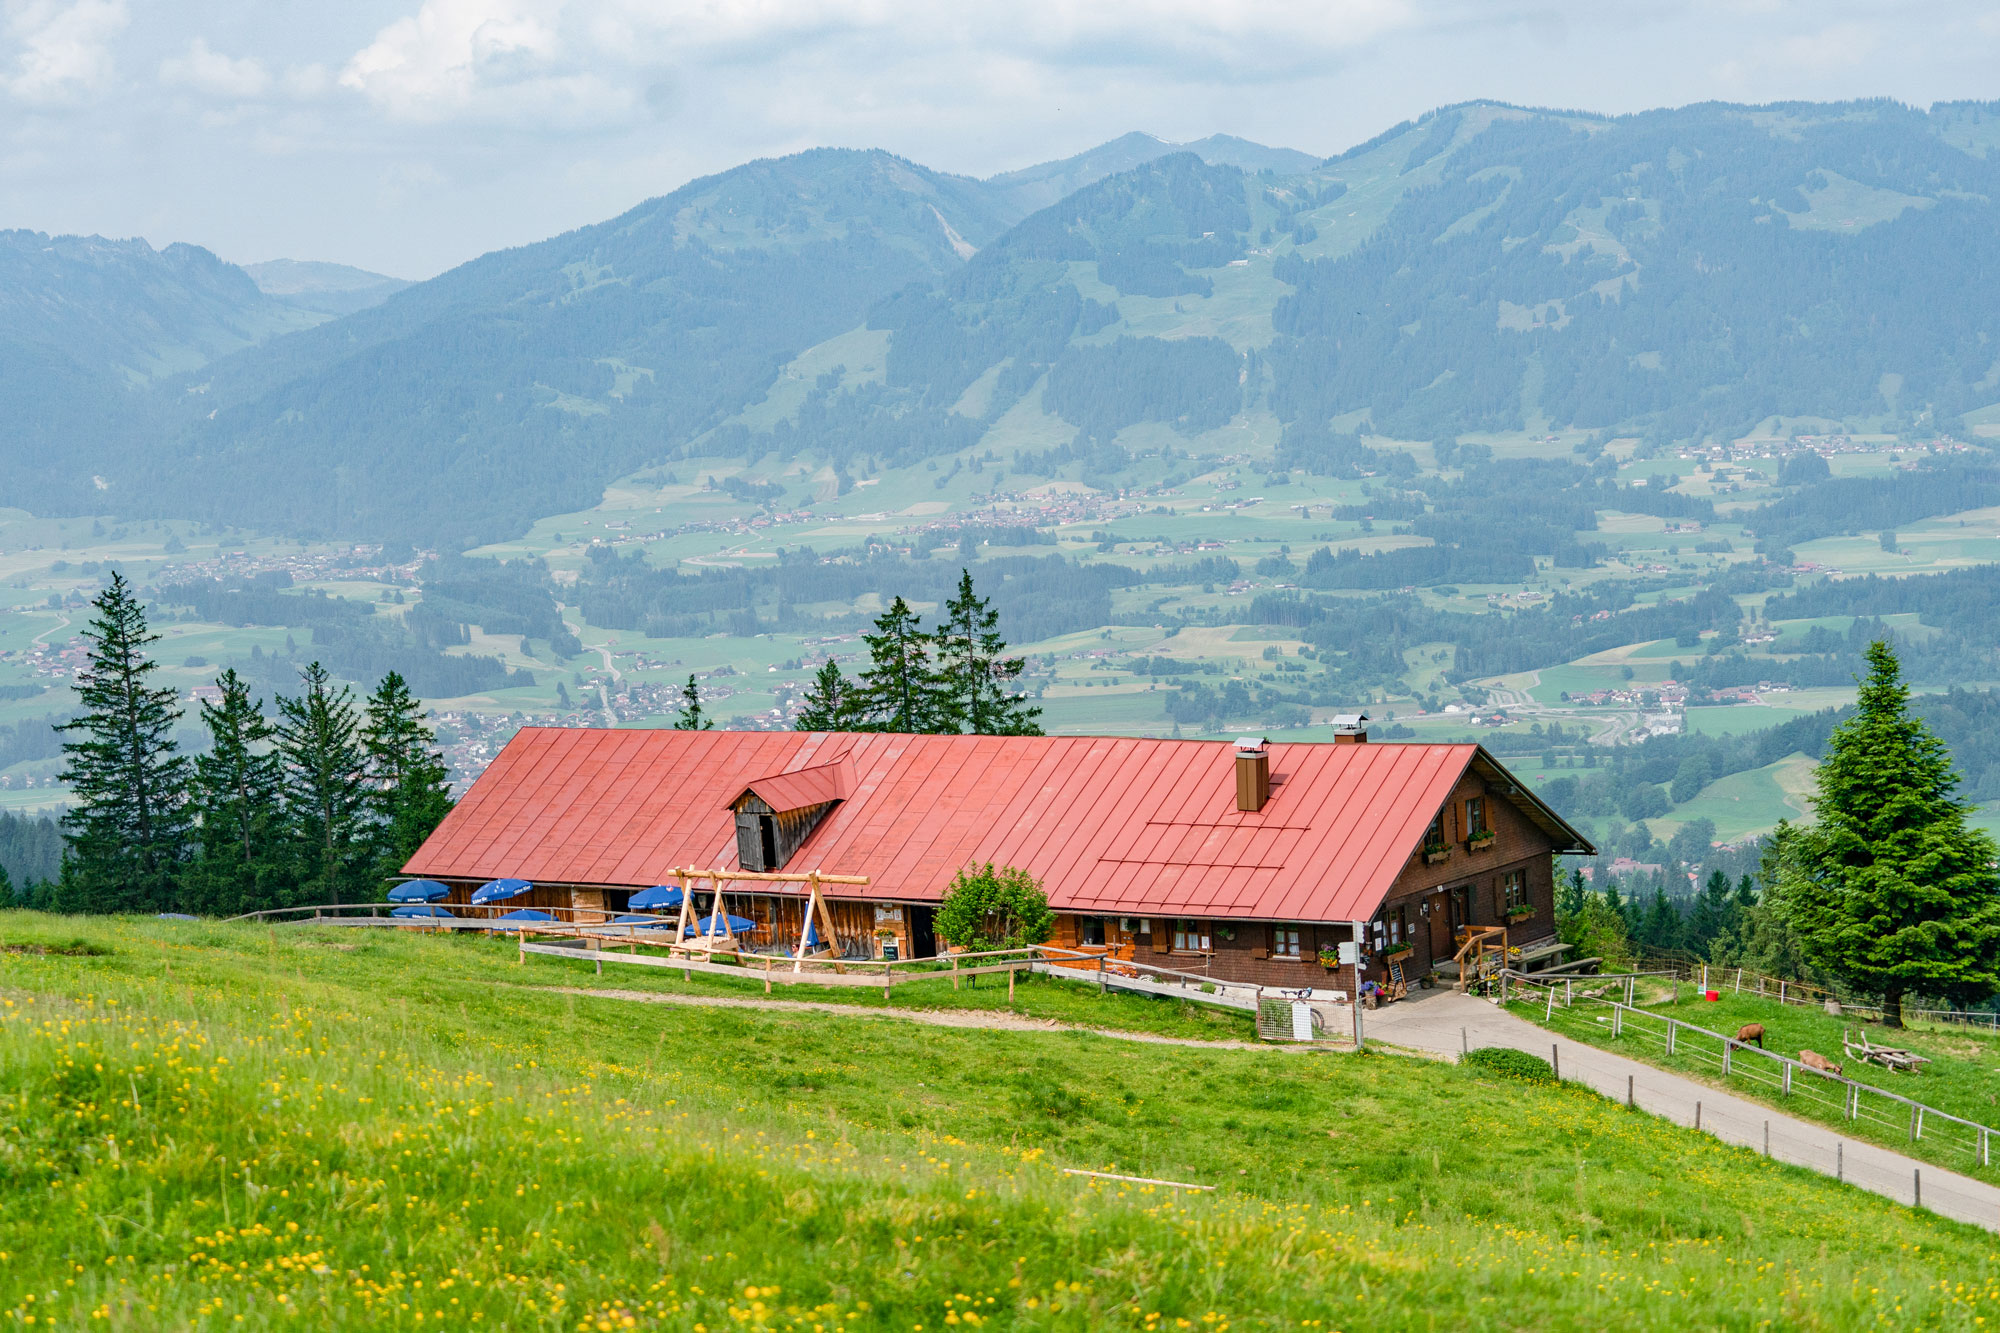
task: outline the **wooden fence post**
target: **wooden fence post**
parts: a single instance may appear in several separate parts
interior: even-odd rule
[[[1097,961],[1098,988],[1100,995],[1106,994],[1107,990],[1105,967],[1105,955],[1099,955]]]
[[[1836,1180],[1844,1183],[1844,1141],[1837,1141],[1836,1148]]]
[[[1612,1034],[1614,1038],[1622,1037],[1622,1017],[1624,1010],[1623,1006],[1614,1005]]]
[[[1922,1120],[1922,1106],[1913,1104],[1911,1118],[1910,1138],[1913,1143],[1920,1140]]]
[[[955,992],[960,991],[959,958],[954,954],[951,959],[953,987]]]
[[[1702,1103],[1698,1099],[1695,1104],[1694,1123],[1694,1127],[1698,1132],[1701,1128],[1701,1121]]]
[[[1633,1075],[1628,1073],[1628,1086],[1626,1104],[1629,1109],[1635,1106],[1635,1099],[1634,1090],[1635,1080]]]
[[[1015,1002],[1015,986],[1016,974],[1018,970],[1018,966],[1009,966],[1008,971],[1008,1002],[1010,1006]]]
[[[1677,1023],[1676,1019],[1668,1018],[1667,1023],[1667,1028],[1665,1048],[1665,1053],[1671,1056],[1675,1050],[1675,1042]]]
[[[1794,1065],[1788,1061],[1783,1065],[1783,1095],[1790,1096],[1792,1092],[1793,1073]]]
[[[1731,1060],[1734,1043],[1733,1039],[1725,1037],[1723,1042],[1722,1061],[1722,1069],[1725,1080],[1731,1072],[1732,1059]]]

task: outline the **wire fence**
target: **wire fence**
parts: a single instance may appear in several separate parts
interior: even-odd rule
[[[1753,969],[1713,964],[1690,955],[1673,952],[1647,951],[1640,960],[1647,968],[1719,993],[1748,994],[1791,1006],[1836,1007],[1840,1012],[1879,1019],[1884,1015],[1881,1004],[1806,982],[1763,974]],[[1905,1021],[1914,1020],[1988,1028],[2000,1033],[2000,1010],[1966,1010],[1906,1004],[1901,1011]]]
[[[1550,980],[1516,975],[1509,978],[1517,987],[1542,989],[1547,1019],[1557,1006],[1598,1005],[1607,1009],[1612,1040],[1629,1039],[1646,1048],[1715,1071],[1726,1086],[1730,1079],[1774,1094],[1829,1119],[1874,1127],[1883,1137],[1906,1136],[1910,1143],[1930,1143],[1946,1157],[1962,1156],[1969,1166],[1991,1167],[1994,1128],[1903,1096],[1674,1017],[1602,995],[1576,995],[1574,985],[1557,986]]]

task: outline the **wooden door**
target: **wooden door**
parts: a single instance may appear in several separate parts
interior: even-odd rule
[[[1449,895],[1440,891],[1429,900],[1429,928],[1430,932],[1429,945],[1430,955],[1433,961],[1450,959],[1456,951],[1449,907]]]

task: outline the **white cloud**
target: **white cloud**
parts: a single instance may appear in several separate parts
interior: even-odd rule
[[[35,105],[55,105],[84,99],[108,85],[114,72],[110,43],[126,28],[130,19],[122,0],[4,0],[6,45],[15,48],[6,73],[0,75],[0,86],[16,99]]]
[[[933,0],[487,0],[425,0],[415,13],[388,24],[346,64],[339,82],[397,118],[425,121],[466,119],[532,122],[553,114],[571,122],[635,120],[647,114],[647,93],[666,72],[680,69],[777,71],[796,64],[857,86],[942,67],[976,78],[979,69],[1018,61],[1059,70],[1150,67],[1199,80],[1232,83],[1320,66],[1419,19],[1414,0],[1285,0],[1253,6],[1204,0],[1020,0],[1012,5],[938,4]],[[786,80],[768,75],[753,80],[769,92]]]
[[[272,85],[271,76],[260,61],[247,57],[238,59],[212,50],[204,39],[197,37],[191,41],[185,53],[161,62],[160,81],[170,86],[181,87],[219,99],[250,100],[263,96]]]

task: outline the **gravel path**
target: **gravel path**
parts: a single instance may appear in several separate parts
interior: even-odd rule
[[[1238,1041],[1192,1039],[1064,1024],[1052,1019],[1037,1019],[1018,1014],[972,1010],[892,1010],[834,1003],[723,996],[704,996],[607,988],[555,988],[562,994],[670,1005],[748,1009],[783,1012],[819,1012],[838,1016],[898,1020],[946,1028],[1033,1032],[1080,1032],[1106,1038],[1140,1043],[1223,1050],[1299,1050],[1304,1048]]]

